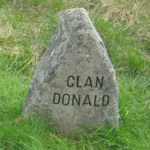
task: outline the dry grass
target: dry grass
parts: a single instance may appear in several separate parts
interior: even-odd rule
[[[73,2],[76,7],[83,7],[87,9],[92,14],[97,14],[102,17],[105,21],[110,22],[116,27],[121,26],[126,30],[127,29],[131,30],[130,31],[129,33],[131,34],[135,34],[141,42],[142,41],[146,41],[149,45],[150,33],[150,29],[149,31],[150,25],[150,10],[149,12],[150,5],[150,1],[148,0],[132,0],[134,1],[126,0],[76,0]],[[65,2],[66,2],[66,0],[62,0]],[[69,1],[71,0],[67,0]]]

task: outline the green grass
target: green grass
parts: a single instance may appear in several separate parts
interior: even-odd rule
[[[0,0],[0,78],[0,150],[102,150],[146,150],[150,149],[150,119],[150,81],[149,77],[150,71],[150,44],[149,40],[150,38],[149,29],[150,13],[149,9],[150,3],[148,0],[141,2],[140,0],[132,1],[115,0],[111,1],[97,0],[83,0],[79,1],[59,0]],[[52,35],[57,26],[60,12],[72,7],[85,7],[89,12],[94,25],[102,37],[107,49],[111,60],[116,69],[118,82],[120,89],[119,101],[120,123],[119,129],[115,129],[110,125],[106,128],[97,127],[96,129],[90,130],[86,133],[80,133],[75,136],[68,137],[56,134],[53,127],[49,127],[42,121],[37,123],[36,119],[28,120],[23,120],[22,113],[24,103],[33,74],[35,71],[37,64],[49,43]]]

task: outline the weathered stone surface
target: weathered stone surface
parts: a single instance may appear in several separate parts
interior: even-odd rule
[[[62,131],[68,133],[73,132],[80,128],[80,124],[89,128],[101,125],[104,125],[107,120],[111,122],[115,126],[119,126],[118,109],[118,88],[116,80],[115,73],[114,69],[108,57],[105,47],[101,38],[98,33],[95,29],[90,19],[86,10],[82,8],[80,9],[72,9],[68,10],[63,13],[59,23],[58,27],[53,36],[50,44],[48,48],[44,54],[38,66],[34,76],[25,102],[23,114],[27,118],[33,114],[41,113],[48,119],[48,123],[52,123],[56,126],[58,131]]]

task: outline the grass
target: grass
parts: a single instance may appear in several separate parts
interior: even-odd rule
[[[102,149],[107,150],[146,150],[150,149],[150,123],[149,119],[150,113],[150,81],[149,77],[150,71],[150,41],[149,43],[150,35],[149,29],[150,13],[149,9],[150,3],[148,0],[142,1],[138,0],[134,1],[114,0],[79,0],[72,1],[66,0],[0,0],[0,78],[0,150],[74,150],[98,150]],[[22,112],[23,106],[30,82],[35,71],[37,64],[49,43],[51,37],[57,26],[59,16],[61,11],[74,7],[83,7],[87,9],[96,28],[102,37],[107,49],[111,60],[116,70],[118,83],[120,88],[119,103],[119,109],[121,118],[119,129],[116,129],[109,125],[106,129],[99,127],[95,129],[91,130],[87,133],[79,133],[76,138],[56,134],[53,127],[49,127],[43,122],[38,123],[35,119],[29,120],[24,120],[22,117]]]

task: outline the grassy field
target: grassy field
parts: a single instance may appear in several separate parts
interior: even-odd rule
[[[0,0],[0,150],[149,150],[150,148],[150,62],[150,0],[134,0],[132,1],[118,0],[48,0]],[[34,72],[36,68],[37,64],[50,41],[51,37],[57,26],[59,17],[62,11],[76,7],[83,7],[87,9],[94,25],[102,37],[107,49],[111,60],[117,72],[117,80],[120,88],[119,103],[119,110],[121,118],[120,123],[120,128],[116,129],[111,126],[109,126],[105,129],[98,127],[86,133],[81,133],[75,138],[55,134],[53,128],[48,128],[43,122],[39,123],[34,119],[32,120],[24,120],[22,116],[22,111],[26,95]]]

